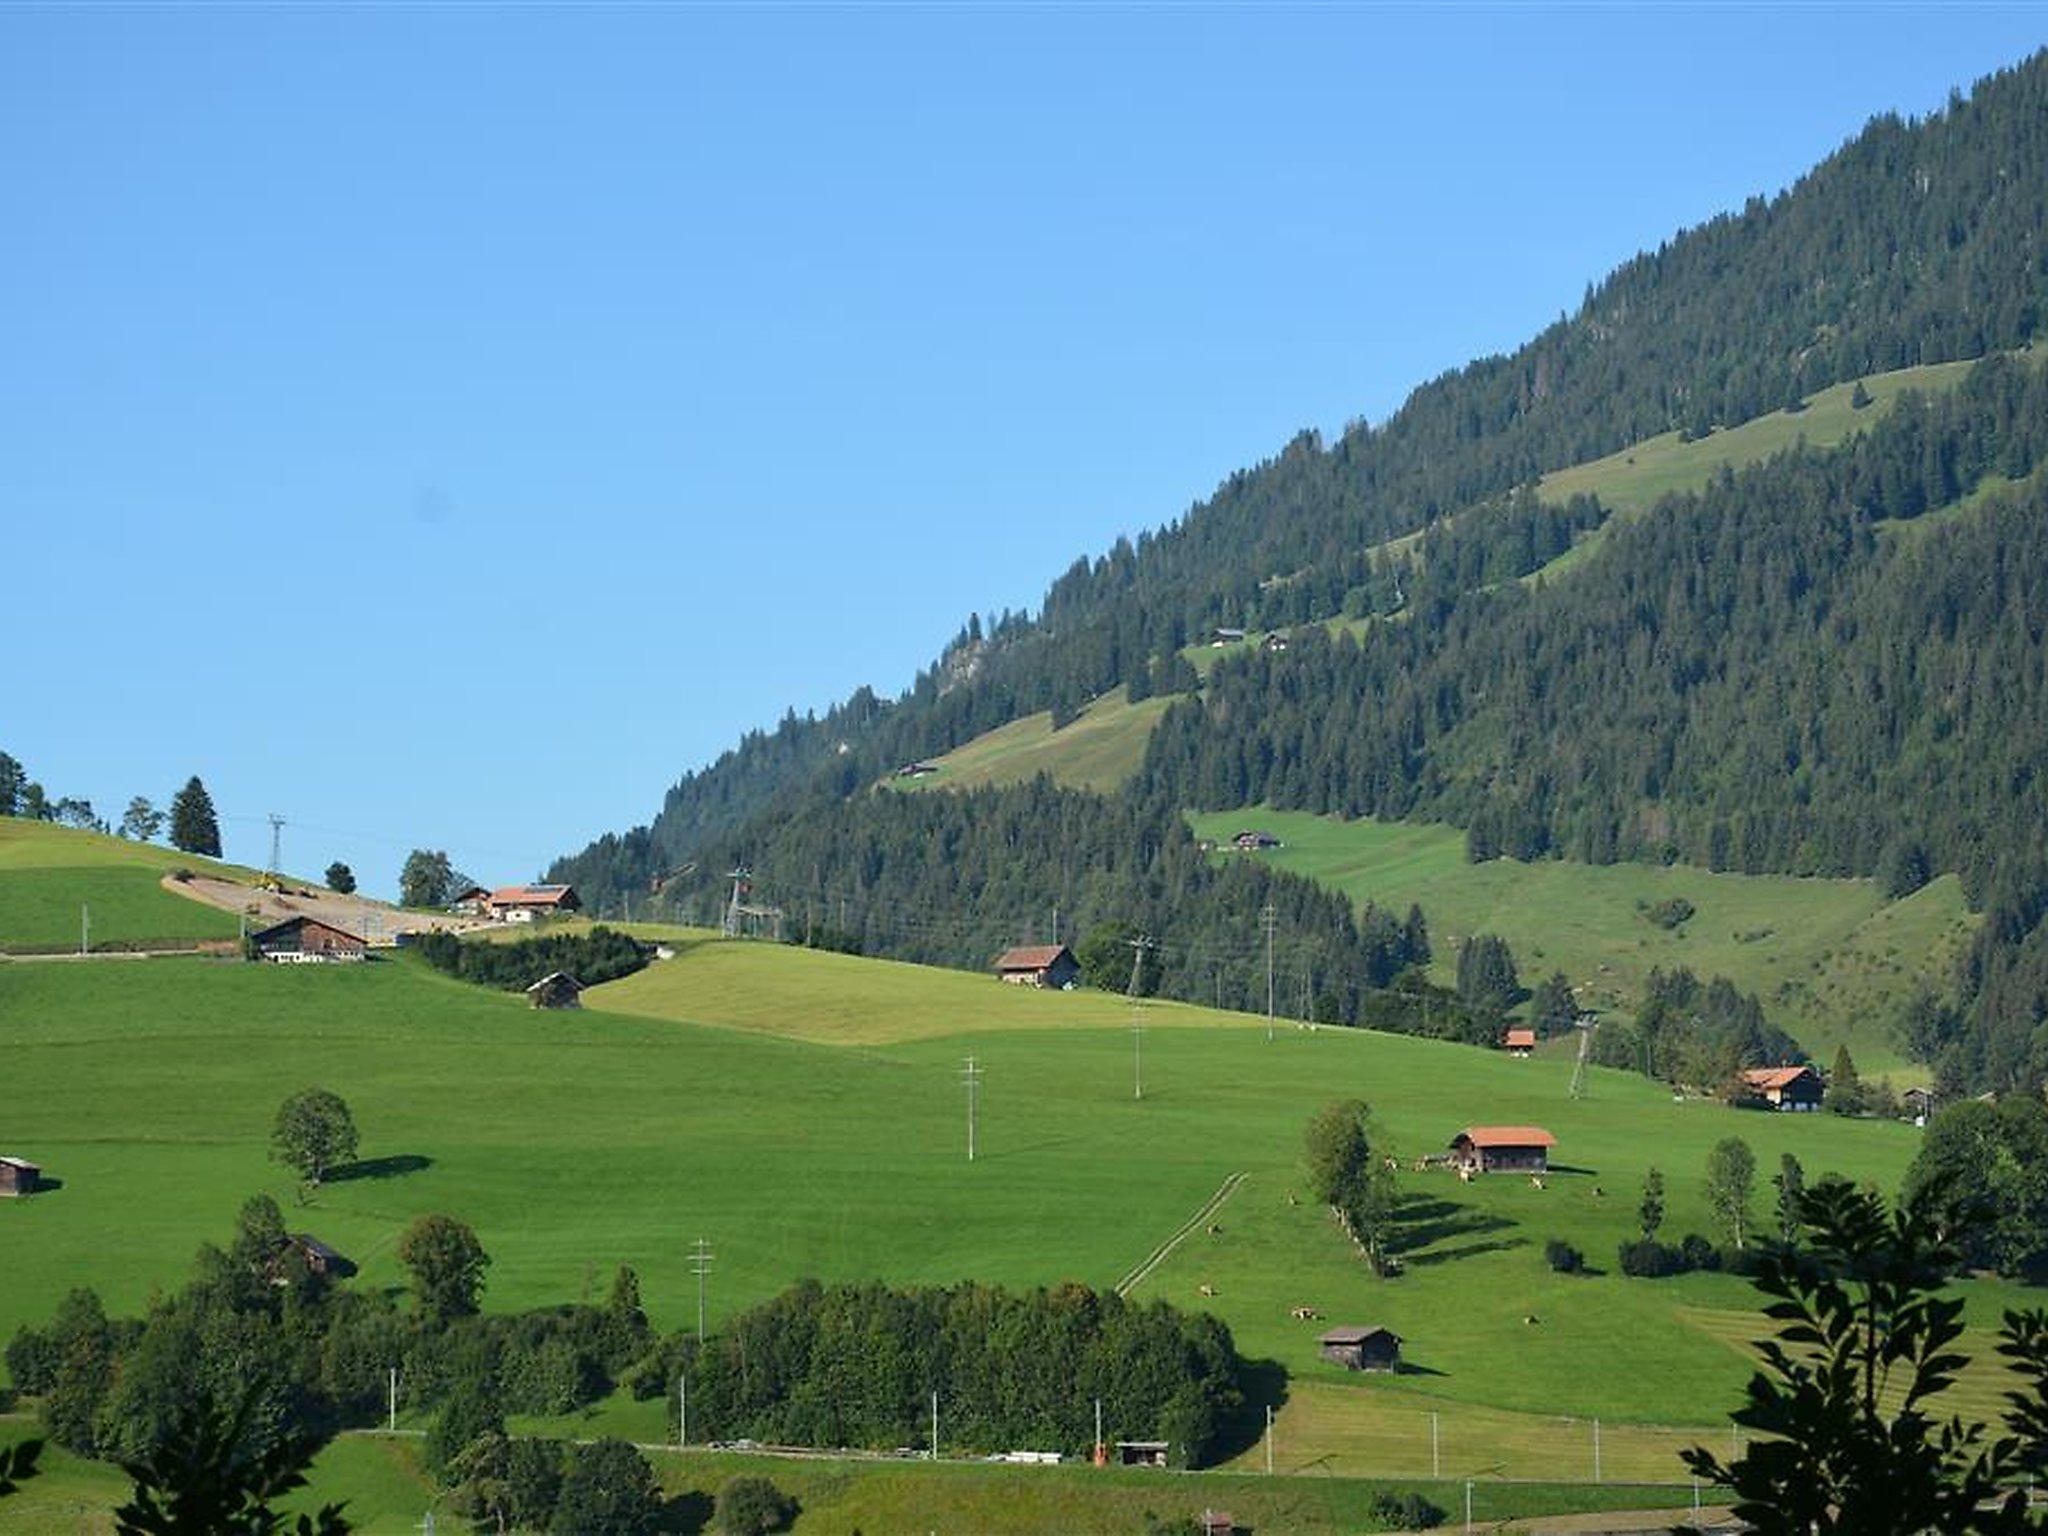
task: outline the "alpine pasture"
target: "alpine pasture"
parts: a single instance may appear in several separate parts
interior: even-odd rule
[[[1428,1415],[1437,1414],[1444,1474],[1590,1479],[1589,1419],[1606,1421],[1606,1477],[1678,1478],[1677,1446],[1716,1433],[1745,1376],[1752,1292],[1729,1275],[1648,1281],[1551,1273],[1542,1246],[1559,1236],[1608,1271],[1653,1161],[1669,1180],[1668,1232],[1713,1231],[1701,1188],[1708,1149],[1724,1135],[1745,1136],[1765,1177],[1788,1150],[1808,1168],[1896,1186],[1918,1142],[1900,1123],[1738,1113],[1618,1072],[1593,1071],[1585,1098],[1571,1099],[1568,1050],[1531,1058],[1366,1031],[1309,1029],[1184,1006],[1146,1005],[1138,1040],[1123,998],[1013,990],[985,977],[677,933],[673,958],[587,995],[582,1012],[539,1012],[401,957],[359,966],[268,967],[204,958],[0,966],[10,1065],[0,1085],[5,1150],[39,1160],[59,1187],[0,1209],[9,1284],[0,1294],[0,1334],[47,1314],[67,1288],[92,1283],[122,1313],[183,1278],[198,1242],[222,1237],[249,1193],[274,1193],[295,1230],[309,1230],[362,1264],[361,1285],[402,1284],[392,1244],[413,1215],[440,1209],[472,1222],[493,1257],[485,1303],[507,1308],[580,1297],[623,1261],[638,1268],[656,1324],[676,1328],[695,1316],[685,1249],[703,1235],[717,1254],[707,1293],[712,1322],[801,1278],[1117,1284],[1239,1173],[1243,1181],[1137,1285],[1134,1294],[1216,1311],[1276,1387],[1280,1469],[1425,1477]],[[1301,1184],[1302,1123],[1329,1098],[1369,1099],[1403,1168],[1405,1274],[1375,1280]],[[343,1094],[363,1129],[362,1167],[297,1205],[289,1176],[266,1156],[269,1121],[283,1095],[312,1082]],[[1407,1166],[1473,1122],[1541,1123],[1559,1137],[1553,1176],[1476,1179]],[[1333,1322],[1384,1322],[1406,1338],[1404,1374],[1365,1380],[1318,1360],[1314,1335]],[[967,1163],[961,1068],[970,1053],[983,1070],[976,1162]],[[659,1439],[658,1405],[620,1403],[617,1422]],[[1972,1314],[1992,1320],[2005,1288],[1978,1284]]]

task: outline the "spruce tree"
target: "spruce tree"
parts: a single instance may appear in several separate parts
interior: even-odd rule
[[[1846,1115],[1860,1113],[1864,1107],[1864,1095],[1856,1067],[1845,1042],[1838,1050],[1826,1091],[1826,1105],[1833,1112]]]
[[[170,840],[174,847],[185,852],[218,858],[221,854],[221,842],[217,817],[209,795],[199,776],[193,775],[173,799],[170,820]]]

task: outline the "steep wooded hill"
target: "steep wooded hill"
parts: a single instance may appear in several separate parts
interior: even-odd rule
[[[820,720],[792,718],[675,786],[655,822],[555,865],[594,896],[649,891],[699,855],[794,846],[789,829],[824,815],[845,839],[876,833],[868,854],[832,870],[866,896],[912,889],[916,836],[946,837],[952,870],[980,868],[1015,842],[1024,790],[976,794],[954,809],[884,806],[865,790],[896,761],[939,753],[1024,713],[1050,708],[1055,726],[1119,683],[1136,700],[1196,687],[1181,648],[1215,623],[1270,627],[1349,614],[1361,620],[1339,637],[1308,633],[1286,656],[1231,656],[1164,717],[1139,782],[1115,803],[1082,796],[1060,814],[1154,829],[1160,855],[1099,872],[1098,900],[1139,913],[1186,890],[1154,877],[1177,852],[1173,807],[1252,804],[1446,818],[1471,829],[1474,856],[1570,854],[1592,860],[1689,858],[1721,869],[1876,873],[1902,883],[1954,868],[1993,914],[1960,983],[1966,1011],[1927,1027],[1928,1048],[1968,1081],[2039,1079],[2048,1055],[2025,1044],[2048,1002],[2048,873],[2040,766],[2048,563],[2039,464],[2048,404],[2032,363],[2000,357],[2037,337],[2048,296],[2048,54],[1988,79],[1924,121],[1882,117],[1790,189],[1680,235],[1595,284],[1578,309],[1510,356],[1485,359],[1424,386],[1383,426],[1303,435],[1162,530],[1077,563],[1051,586],[1041,614],[972,622],[898,701],[863,693]],[[1991,357],[1952,395],[1908,399],[1839,449],[1796,451],[1605,530],[1594,553],[1558,580],[1514,583],[1607,519],[1597,501],[1545,505],[1529,489],[1539,476],[1674,429],[1692,434],[1790,409],[1816,388],[1893,367]],[[1013,915],[1020,899],[949,876],[943,898],[955,912]],[[701,897],[702,870],[665,888]]]

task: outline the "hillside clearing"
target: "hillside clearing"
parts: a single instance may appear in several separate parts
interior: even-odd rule
[[[1419,902],[1432,925],[1438,979],[1455,977],[1455,940],[1476,932],[1498,933],[1512,945],[1525,986],[1559,969],[1597,1006],[1631,1008],[1652,968],[1686,966],[1702,977],[1722,975],[1761,995],[1772,1018],[1826,1062],[1838,1044],[1848,1043],[1865,1074],[1890,1073],[1899,1087],[1924,1080],[1924,1071],[1901,1057],[1889,1031],[1890,1013],[1915,986],[1948,987],[1955,955],[1975,926],[1954,876],[1941,878],[1904,901],[1887,902],[1873,882],[1717,873],[1688,866],[1584,865],[1560,860],[1526,864],[1503,858],[1476,865],[1466,861],[1464,833],[1441,825],[1351,821],[1302,813],[1261,810],[1205,813],[1190,818],[1198,835],[1221,843],[1244,824],[1271,830],[1285,845],[1257,856],[1367,901],[1401,909]],[[1673,895],[1692,902],[1696,915],[1669,931],[1648,921],[1644,909]]]
[[[959,789],[1026,782],[1043,772],[1064,786],[1108,792],[1122,785],[1139,767],[1150,731],[1174,698],[1165,695],[1130,704],[1126,689],[1120,686],[1089,703],[1077,717],[1054,732],[1049,711],[1029,715],[988,732],[932,761],[938,771],[930,776],[884,780],[889,787],[911,789]]]

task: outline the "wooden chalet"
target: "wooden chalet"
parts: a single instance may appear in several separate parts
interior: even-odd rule
[[[479,917],[489,915],[491,892],[480,886],[472,885],[455,894],[447,904],[447,909],[457,915]]]
[[[894,772],[894,777],[913,779],[920,778],[936,774],[940,771],[939,765],[929,761],[917,760],[900,765]]]
[[[1826,1086],[1819,1073],[1807,1065],[1744,1069],[1741,1075],[1742,1086],[1747,1093],[1781,1112],[1810,1112],[1820,1109]]]
[[[1275,632],[1268,635],[1262,643],[1263,650],[1269,654],[1284,653],[1290,648],[1290,638],[1285,632]]]
[[[995,962],[995,972],[1007,984],[1064,990],[1079,980],[1080,967],[1070,949],[1063,944],[1014,947],[1004,952]]]
[[[1239,852],[1251,852],[1283,846],[1278,836],[1263,830],[1247,829],[1236,832],[1232,839],[1232,844]]]
[[[1323,1333],[1318,1340],[1320,1356],[1324,1359],[1352,1370],[1391,1371],[1398,1369],[1401,1339],[1389,1329],[1377,1325],[1335,1327]]]
[[[287,1278],[286,1265],[295,1255],[309,1274],[345,1278],[357,1273],[357,1266],[344,1255],[309,1233],[289,1234],[270,1264],[270,1276],[273,1284],[284,1284]]]
[[[1502,1172],[1544,1173],[1548,1168],[1548,1151],[1557,1144],[1554,1135],[1539,1126],[1472,1126],[1462,1131],[1449,1143],[1452,1163],[1467,1173]]]
[[[1168,1466],[1169,1441],[1118,1441],[1115,1446],[1115,1464],[1122,1466],[1136,1466],[1163,1467]]]
[[[1915,1087],[1905,1090],[1901,1097],[1902,1106],[1905,1117],[1917,1124],[1923,1124],[1934,1110],[1935,1098],[1930,1089]]]
[[[366,957],[367,945],[365,938],[311,916],[300,914],[252,934],[249,940],[262,959],[276,963],[313,963],[333,961],[360,961]]]
[[[580,994],[584,987],[576,978],[566,972],[556,971],[545,976],[525,989],[532,1008],[569,1009],[580,1008]]]
[[[1240,627],[1217,626],[1212,632],[1211,647],[1221,647],[1242,642],[1247,639],[1247,631]]]
[[[1509,1028],[1503,1037],[1502,1048],[1513,1056],[1525,1058],[1531,1055],[1538,1042],[1534,1029],[1523,1027]]]
[[[40,1185],[41,1171],[40,1166],[21,1158],[9,1156],[0,1156],[0,1198],[26,1197],[35,1193]]]
[[[531,922],[537,917],[575,913],[582,905],[572,886],[565,884],[536,884],[503,887],[490,892],[486,904],[490,915],[504,922]]]

